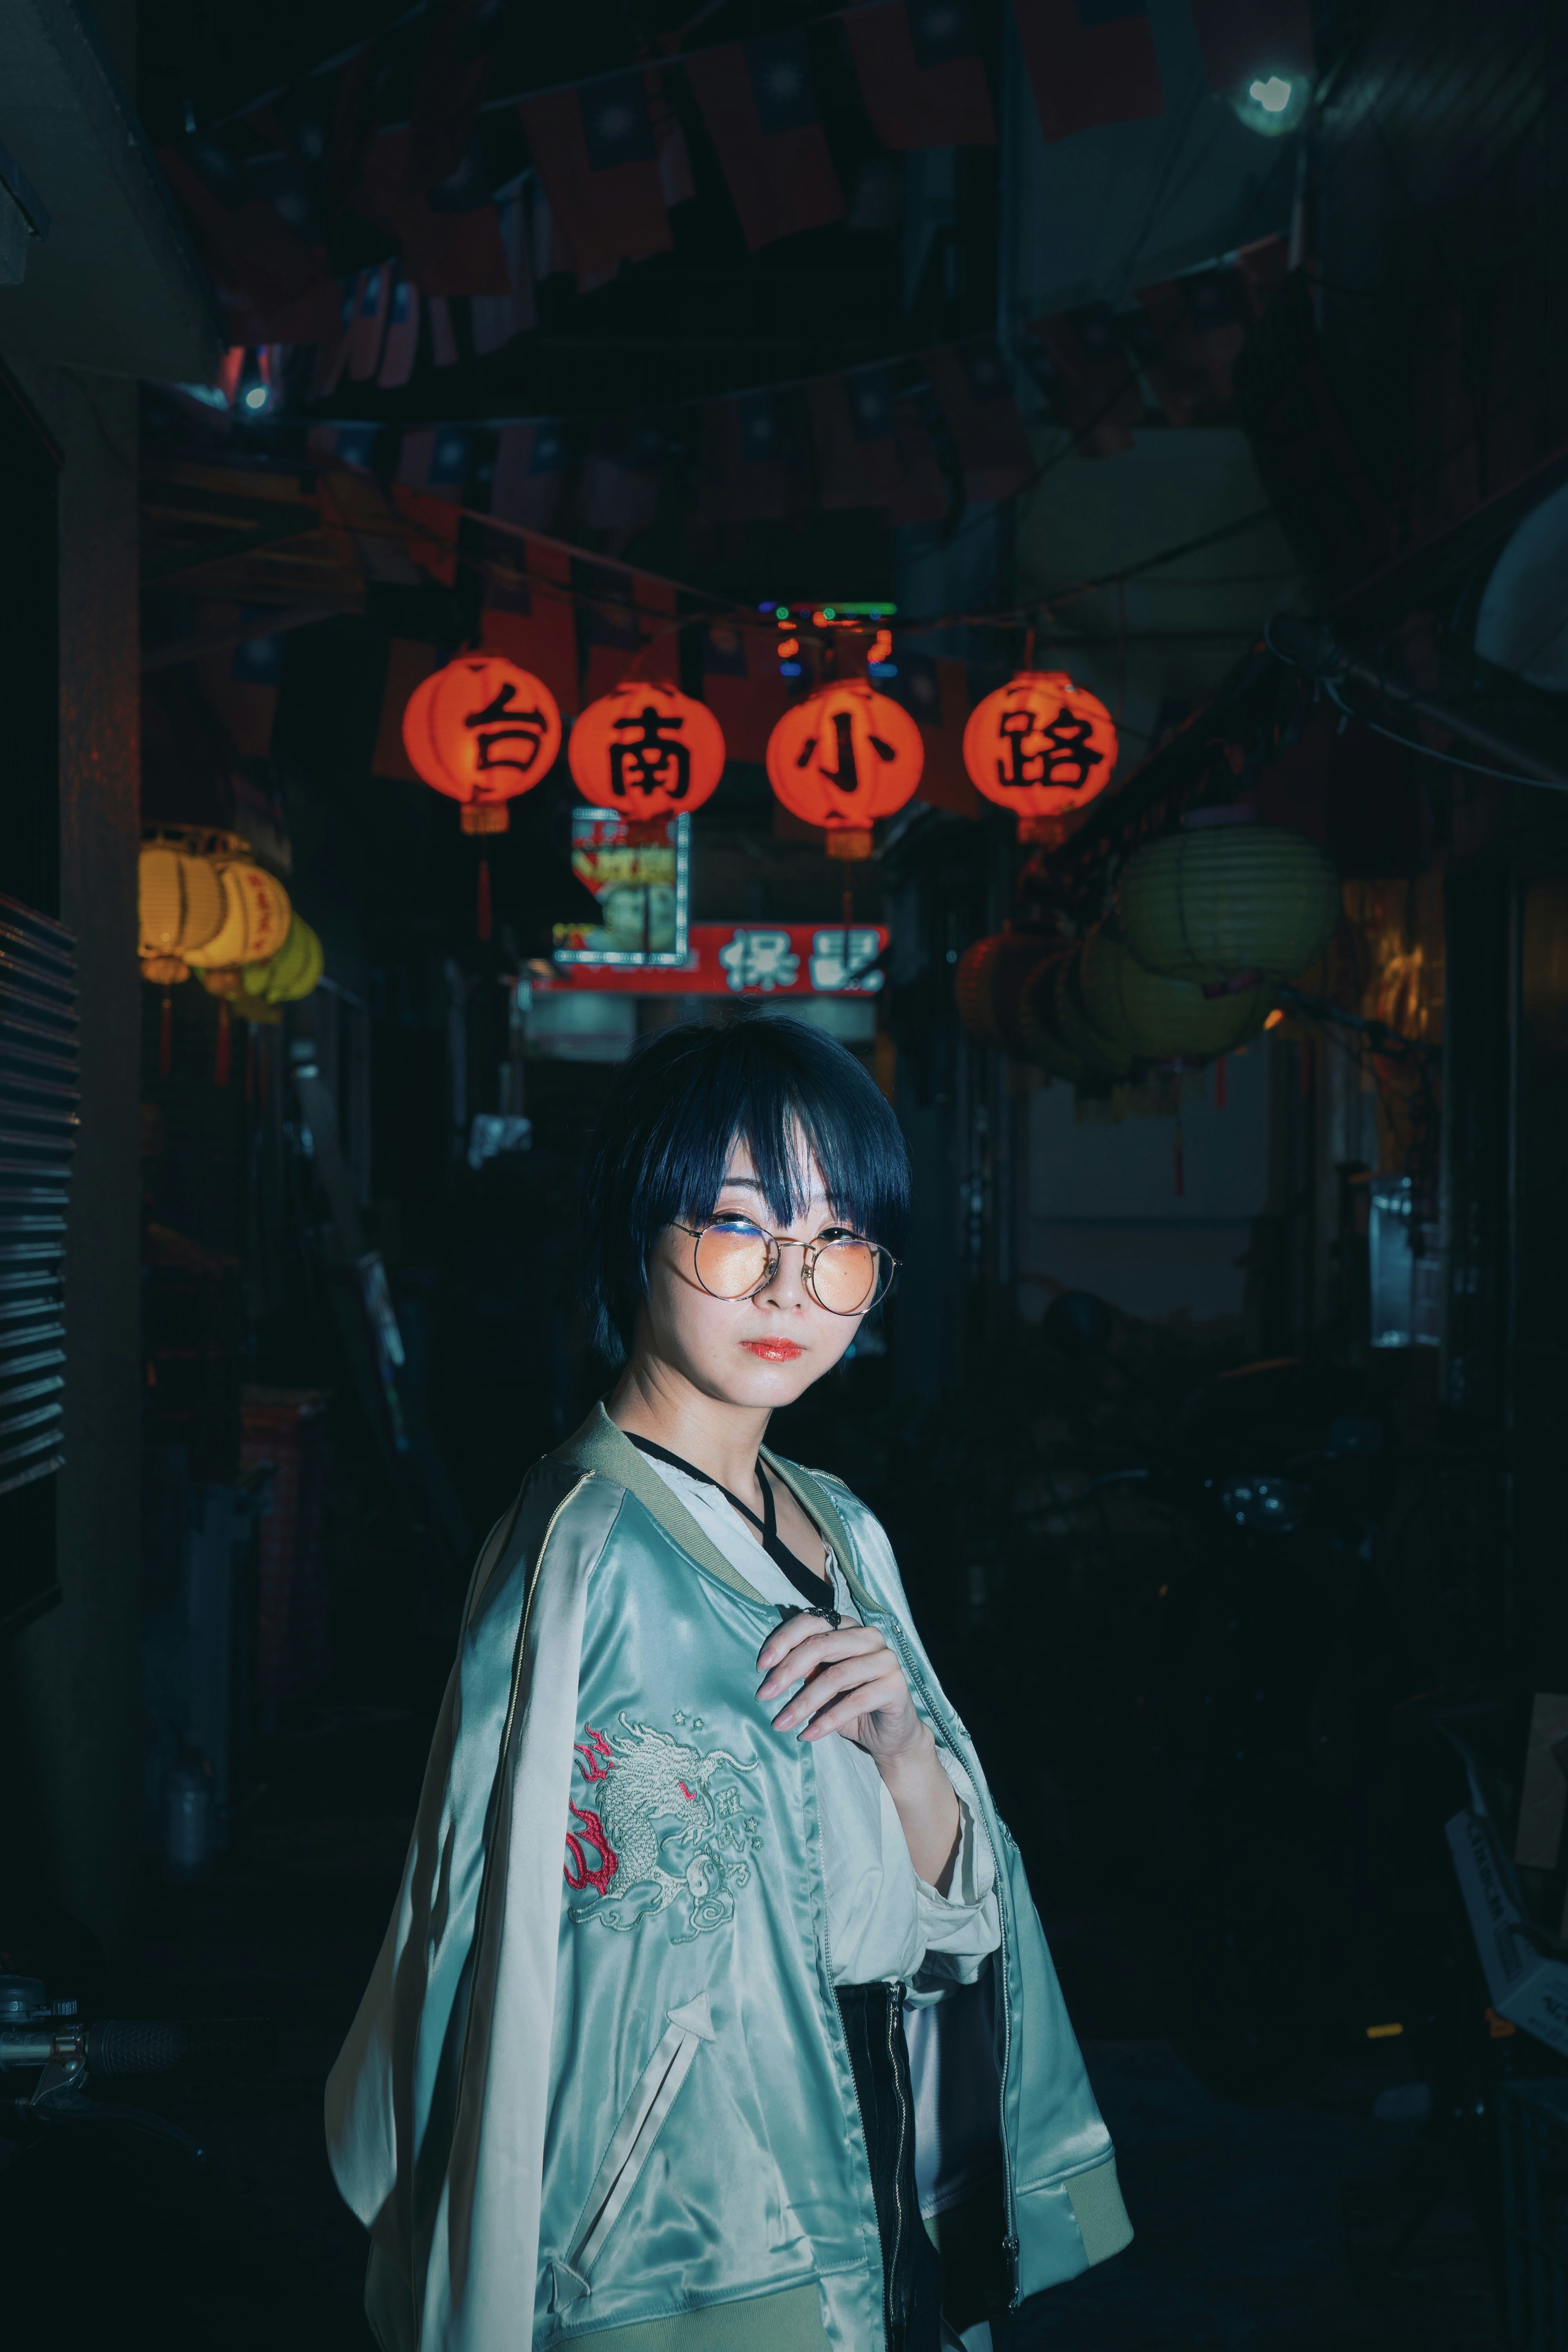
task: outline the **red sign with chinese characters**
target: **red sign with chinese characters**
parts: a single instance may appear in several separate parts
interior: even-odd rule
[[[535,982],[535,987],[648,993],[808,996],[816,994],[874,995],[883,989],[886,976],[877,963],[889,942],[887,929],[871,925],[791,925],[759,923],[697,923],[689,928],[689,954],[683,964],[638,965],[574,965],[560,969],[555,982]]]

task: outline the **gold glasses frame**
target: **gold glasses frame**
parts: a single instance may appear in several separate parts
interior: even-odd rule
[[[841,1316],[860,1316],[869,1312],[887,1299],[900,1262],[886,1248],[847,1228],[834,1228],[809,1241],[777,1235],[751,1217],[736,1214],[711,1217],[696,1225],[672,1219],[673,1227],[694,1236],[693,1272],[705,1293],[733,1304],[756,1296],[777,1276],[784,1246],[799,1246],[803,1249],[802,1279],[814,1300],[827,1312]],[[742,1227],[763,1237],[770,1246],[767,1265],[760,1280],[745,1291],[731,1294],[713,1291],[702,1278],[698,1261],[702,1235],[717,1227],[733,1231]],[[863,1305],[847,1310],[833,1307],[818,1294],[814,1275],[818,1254],[825,1248],[847,1241],[854,1241],[875,1252],[878,1263],[877,1280],[870,1298]]]

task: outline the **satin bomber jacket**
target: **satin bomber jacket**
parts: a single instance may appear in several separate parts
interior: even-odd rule
[[[757,1595],[599,1407],[574,1437],[537,1465],[480,1553],[396,1906],[366,1995],[327,2086],[328,2149],[340,2192],[372,2233],[366,2309],[384,2352],[544,2352],[599,2335],[617,2352],[882,2352],[879,2233],[851,2070],[830,1979],[813,1746],[776,1735],[756,1696],[756,1654],[779,1613]],[[882,1528],[839,1481],[764,1454],[832,1545],[862,1612],[900,1656],[921,1716],[968,1771],[995,1863],[1003,1935],[994,1969],[1008,2256],[1016,2301],[1074,2275],[1130,2241],[1110,2138],[1094,2104],[1016,1844],[995,1812],[973,1748],[920,1646]]]

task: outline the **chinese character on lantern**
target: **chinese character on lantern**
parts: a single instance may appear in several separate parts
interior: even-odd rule
[[[584,710],[572,730],[567,750],[572,774],[585,800],[642,821],[692,811],[710,798],[723,774],[725,751],[721,729],[707,707],[662,683],[629,680]]]
[[[973,709],[965,727],[963,757],[972,781],[984,796],[1018,815],[1020,840],[1050,840],[1059,831],[1062,820],[1097,796],[1110,782],[1119,751],[1115,727],[1104,705],[1064,674],[1025,671],[984,698]]]

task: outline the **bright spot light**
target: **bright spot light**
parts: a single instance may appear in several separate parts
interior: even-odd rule
[[[268,394],[265,385],[258,383],[251,386],[243,395],[243,401],[247,409],[258,412],[267,404]]]
[[[1250,85],[1248,96],[1267,112],[1273,114],[1282,112],[1289,104],[1292,92],[1292,83],[1275,74],[1268,79],[1256,80]]]
[[[830,622],[836,619],[837,615],[835,608],[824,606],[823,611],[823,618],[826,621]]]
[[[793,677],[802,676],[803,667],[799,661],[780,661],[779,667],[780,676]]]
[[[1271,1030],[1280,1025],[1286,1017],[1281,1008],[1275,1007],[1266,1017],[1264,1026],[1266,1030]]]
[[[790,607],[780,604],[775,609],[775,617],[781,622],[787,622],[790,617]]]

